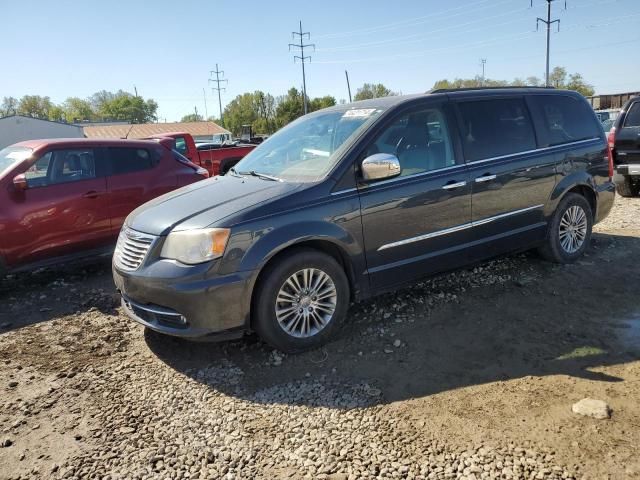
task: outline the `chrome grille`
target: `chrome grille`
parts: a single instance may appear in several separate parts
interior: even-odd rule
[[[114,254],[114,264],[119,268],[126,271],[133,271],[139,268],[146,257],[156,237],[154,236],[135,231],[125,227],[121,231],[119,235]]]

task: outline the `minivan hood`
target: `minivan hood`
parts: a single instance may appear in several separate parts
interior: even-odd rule
[[[140,206],[128,216],[126,223],[133,230],[154,235],[166,235],[172,230],[185,230],[215,226],[232,226],[218,223],[225,218],[250,207],[280,197],[297,189],[300,184],[295,184],[265,180],[255,177],[241,178],[228,175],[204,180],[176,190],[156,198]]]

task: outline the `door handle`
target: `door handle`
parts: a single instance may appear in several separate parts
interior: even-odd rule
[[[447,190],[449,190],[466,186],[467,182],[465,181],[460,181],[462,182],[450,183],[449,183],[443,186],[442,189]]]
[[[84,198],[88,198],[93,199],[98,197],[102,194],[100,192],[94,191],[90,191],[85,193],[81,196]]]
[[[479,183],[488,182],[496,179],[498,177],[495,175],[482,175],[484,176],[478,177],[475,180],[476,183]]]

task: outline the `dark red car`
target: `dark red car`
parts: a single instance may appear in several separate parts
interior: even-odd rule
[[[24,141],[0,150],[0,274],[15,271],[28,270],[94,255],[107,254],[112,251],[121,227],[127,215],[138,206],[162,194],[208,177],[208,172],[172,150],[172,140],[147,141],[104,139],[57,139]]]

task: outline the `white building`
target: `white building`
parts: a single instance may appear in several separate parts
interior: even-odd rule
[[[82,127],[68,124],[38,119],[30,117],[18,115],[14,115],[0,118],[0,149],[18,142],[25,140],[52,138],[84,138],[84,133]]]

